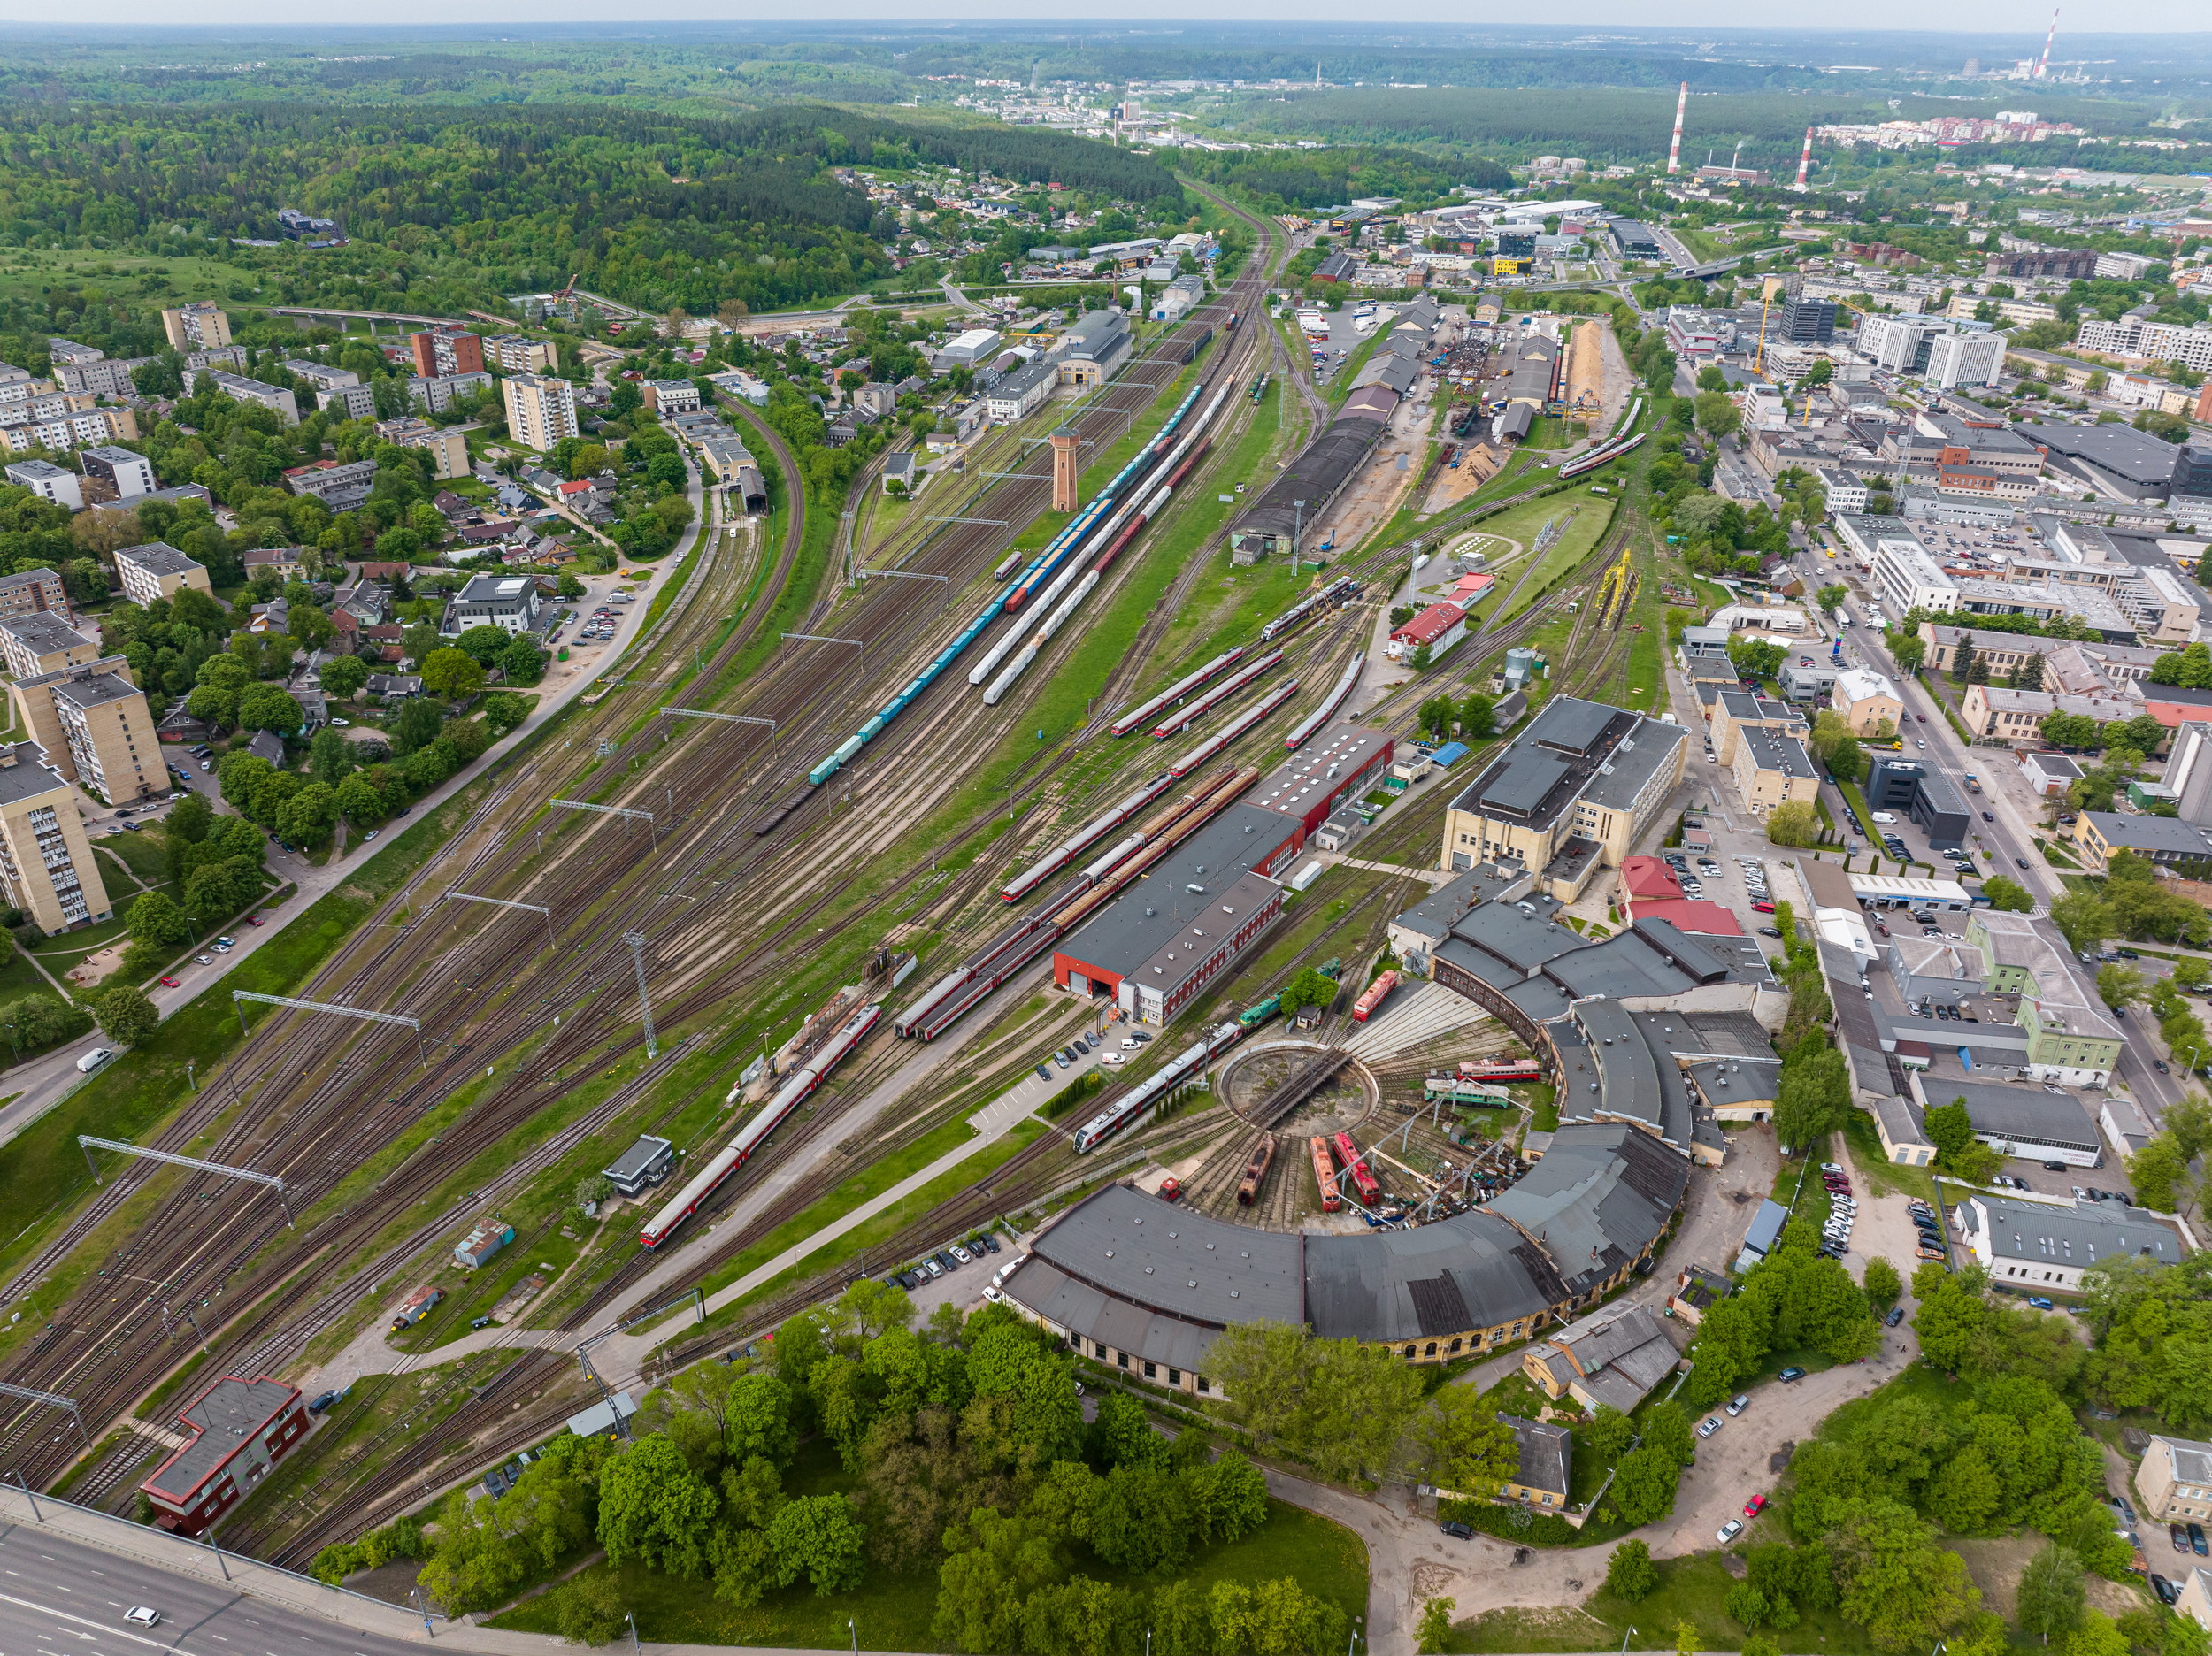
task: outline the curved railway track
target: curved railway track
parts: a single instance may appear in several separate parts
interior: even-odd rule
[[[123,1411],[167,1370],[175,1354],[158,1332],[164,1306],[194,1305],[218,1341],[217,1357],[285,1359],[376,1291],[449,1216],[419,1217],[424,1194],[641,1045],[622,934],[640,930],[657,970],[674,962],[676,981],[655,1010],[669,1028],[716,1008],[811,944],[810,924],[841,900],[840,886],[779,890],[795,857],[834,862],[856,840],[835,800],[809,800],[770,843],[747,832],[818,743],[875,694],[862,675],[829,676],[787,649],[740,686],[736,705],[779,723],[774,741],[723,724],[664,736],[654,711],[672,683],[711,683],[757,636],[805,541],[805,502],[795,487],[792,519],[762,595],[695,671],[682,658],[725,626],[716,595],[733,583],[710,566],[654,630],[662,668],[641,648],[632,677],[569,721],[573,735],[501,766],[450,845],[337,951],[304,992],[314,998],[406,1011],[439,1049],[420,1075],[349,1024],[285,1016],[267,1021],[160,1137],[161,1146],[282,1174],[307,1212],[488,1062],[499,1080],[439,1136],[390,1168],[372,1188],[287,1240],[264,1205],[221,1200],[205,1178],[165,1174],[155,1215],[134,1226],[102,1275],[63,1307],[40,1339],[10,1354],[11,1380],[69,1393],[95,1418]],[[942,622],[909,595],[862,593],[841,626],[864,639],[886,678]],[[154,1175],[137,1168],[87,1206],[23,1273],[17,1289],[97,1235]],[[553,907],[560,941],[550,951],[512,921],[435,901],[447,887],[525,894]],[[548,801],[577,789],[654,813],[657,859],[637,857],[636,830],[600,819],[553,819]],[[50,1478],[65,1461],[29,1409],[6,1419],[0,1460],[25,1477]],[[997,539],[965,527],[918,556],[915,566],[972,584]],[[1155,394],[1159,381],[1138,372],[1095,400],[1083,417],[1100,444]],[[892,754],[960,719],[958,696],[915,718]],[[565,1130],[575,1143],[625,1107],[620,1093]],[[634,1098],[672,1068],[673,1053],[625,1089]],[[757,426],[793,483],[799,472],[777,436]],[[878,910],[914,885],[910,874],[869,905]],[[1249,310],[1250,277],[1221,303]]]

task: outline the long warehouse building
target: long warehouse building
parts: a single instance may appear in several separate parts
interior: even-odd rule
[[[1110,996],[1127,1017],[1155,1028],[1170,1022],[1228,969],[1280,916],[1284,897],[1281,873],[1338,803],[1371,786],[1391,764],[1395,745],[1389,732],[1341,722],[1329,728],[1254,786],[1247,802],[1236,804],[1166,856],[1089,922],[1060,942],[1054,954],[1054,980],[1074,993]]]

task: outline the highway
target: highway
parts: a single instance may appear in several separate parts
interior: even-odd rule
[[[0,1530],[0,1651],[51,1656],[147,1656],[153,1652],[176,1652],[181,1656],[396,1656],[403,1651],[419,1656],[419,1646],[245,1597],[217,1582],[206,1582],[64,1538],[49,1529],[17,1522]],[[139,1605],[160,1611],[162,1622],[151,1630],[126,1625],[124,1611]],[[396,1613],[361,1604],[366,1617],[385,1620]]]
[[[2029,825],[2039,816],[2041,804],[2021,779],[2009,748],[1990,748],[1971,754],[1958,738],[1935,694],[1919,679],[1899,671],[1878,629],[1855,625],[1845,632],[1846,661],[1881,672],[1897,685],[1908,725],[1905,741],[1925,740],[1925,750],[1907,747],[1906,753],[1951,780],[1976,811],[1973,838],[1986,875],[2004,874],[2027,887],[2043,912],[2069,888],[2036,848]],[[2185,1090],[2181,1078],[2160,1070],[2163,1056],[2151,1037],[2146,1015],[2135,1014],[2116,1020],[2124,1033],[2127,1046],[2115,1079],[2131,1092],[2155,1127]],[[1840,566],[1806,551],[1796,559],[1809,594],[1825,584],[1843,582]],[[1963,778],[1971,770],[1985,786],[1980,795],[1967,792]],[[1855,590],[1854,600],[1863,617],[1863,601]],[[1995,821],[1979,820],[1985,811]]]

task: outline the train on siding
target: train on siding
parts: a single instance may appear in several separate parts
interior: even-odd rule
[[[770,1135],[867,1036],[883,1014],[879,1002],[862,1008],[777,1088],[764,1105],[728,1143],[695,1173],[642,1229],[639,1241],[648,1249],[657,1247],[733,1171],[754,1155]]]
[[[1116,1098],[1076,1132],[1072,1144],[1079,1154],[1087,1154],[1162,1100],[1177,1086],[1188,1080],[1215,1057],[1233,1045],[1244,1031],[1233,1019],[1217,1026],[1150,1077]]]
[[[1332,1213],[1340,1211],[1343,1200],[1335,1178],[1336,1169],[1333,1162],[1327,1138],[1321,1135],[1315,1135],[1309,1139],[1310,1155],[1323,1211]]]
[[[1298,629],[1363,594],[1363,583],[1346,576],[1332,582],[1309,595],[1290,610],[1266,623],[1261,630],[1261,642],[1270,642],[1287,632]]]
[[[1380,1198],[1382,1189],[1348,1132],[1339,1131],[1332,1139],[1332,1146],[1362,1206],[1372,1208]]]
[[[1245,1172],[1236,1192],[1236,1200],[1240,1206],[1250,1207],[1256,1202],[1271,1167],[1277,1146],[1276,1136],[1271,1132],[1263,1132],[1257,1138],[1251,1150]]]
[[[1378,1010],[1398,985],[1399,979],[1396,970],[1386,970],[1378,977],[1355,1003],[1352,1012],[1354,1021],[1364,1023]]]

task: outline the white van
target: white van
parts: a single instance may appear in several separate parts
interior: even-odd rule
[[[111,1049],[95,1049],[76,1061],[76,1067],[80,1072],[88,1074],[101,1068],[114,1056]]]
[[[1876,823],[1886,824],[1893,824],[1898,820],[1894,814],[1887,811],[1872,811],[1869,813],[1870,820]]]

